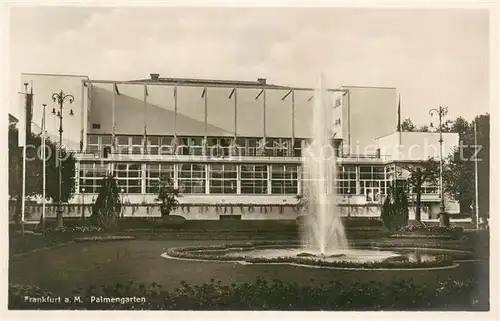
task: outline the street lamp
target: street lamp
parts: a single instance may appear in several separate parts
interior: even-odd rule
[[[439,131],[440,137],[439,141],[440,147],[440,169],[439,174],[440,196],[440,223],[443,227],[448,225],[448,217],[445,211],[444,197],[443,180],[443,132],[442,128],[443,122],[443,118],[448,112],[448,107],[439,106],[439,109],[434,108],[429,110],[430,117],[438,116],[439,124]]]
[[[121,191],[121,207],[120,205],[121,211],[121,217],[123,218],[124,216],[123,211],[124,213],[123,204],[123,200],[124,188],[121,188],[120,193]]]
[[[81,189],[82,197],[82,201],[83,205],[82,210],[82,220],[86,219],[85,218],[85,189],[83,186]]]
[[[56,108],[53,107],[52,114],[57,116],[59,119],[59,152],[56,159],[56,166],[58,166],[58,192],[57,217],[57,226],[62,228],[62,211],[61,207],[62,185],[62,164],[58,162],[60,162],[62,155],[62,144],[63,122],[63,106],[65,102],[73,103],[74,99],[74,96],[70,94],[65,94],[62,90],[58,93],[52,93],[52,100],[58,104],[58,110],[56,114]],[[69,115],[73,117],[73,111],[74,110],[70,109]]]

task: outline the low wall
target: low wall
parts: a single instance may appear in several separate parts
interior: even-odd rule
[[[233,215],[241,216],[241,220],[295,220],[298,216],[304,214],[294,206],[290,205],[218,205],[209,204],[207,205],[183,205],[170,214],[182,216],[189,220],[219,220],[222,216]],[[374,218],[379,218],[381,213],[381,209],[379,205],[354,205],[348,206],[340,205],[338,210],[342,216]],[[127,205],[123,207],[123,216],[128,217],[161,217],[159,205]],[[92,205],[84,205],[72,204],[62,206],[64,217],[81,217],[83,212],[86,217],[91,215]],[[39,220],[42,212],[42,207],[40,204],[26,205],[26,221],[32,221]],[[439,206],[430,208],[423,207],[421,217],[423,221],[438,219]],[[46,218],[56,217],[56,205],[50,204],[46,206]],[[12,204],[9,208],[9,219],[13,219],[15,207]],[[414,211],[410,208],[410,219],[414,219]]]

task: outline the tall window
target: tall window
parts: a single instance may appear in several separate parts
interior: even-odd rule
[[[268,174],[267,165],[255,165],[241,164],[241,177],[240,181],[241,187],[241,194],[267,194],[267,186]]]
[[[337,193],[341,195],[350,194],[356,194],[356,166],[341,166],[340,171],[337,182]]]
[[[136,163],[119,163],[114,165],[115,170],[114,171],[120,191],[122,188],[124,193],[141,193],[141,168],[140,164]]]
[[[297,194],[298,179],[297,174],[297,165],[272,165],[271,176],[271,194]]]
[[[205,165],[201,164],[178,164],[178,182],[179,188],[182,193],[191,194],[198,194],[205,193],[205,181],[206,183],[205,174]]]
[[[142,154],[143,146],[143,136],[131,136],[131,153],[134,154]]]
[[[85,187],[85,193],[98,193],[101,183],[102,178],[106,176],[107,172],[108,165],[99,163],[80,163],[79,178],[79,182],[80,190]]]
[[[209,166],[209,184],[210,188],[209,192],[212,194],[236,194],[237,190],[237,165],[223,164],[213,164]]]
[[[365,194],[367,202],[379,202],[381,198],[381,194],[385,193],[386,186],[385,177],[384,166],[360,166],[360,182],[361,194]]]
[[[167,177],[171,179],[173,184],[174,174],[174,164],[161,163],[163,164],[146,164],[146,193],[152,193],[157,194],[159,190],[158,189],[158,183],[162,177]]]

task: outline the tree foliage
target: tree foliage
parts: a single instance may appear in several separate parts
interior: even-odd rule
[[[437,180],[439,176],[439,162],[433,159],[434,158],[429,158],[428,160],[421,162],[409,164],[401,164],[399,168],[406,170],[408,173],[407,182],[409,186],[414,188],[414,192],[416,197],[415,202],[415,221],[421,222],[421,205],[422,187],[424,183],[436,184]]]
[[[475,171],[474,156],[478,159],[478,192],[480,216],[485,217],[489,217],[489,160],[490,156],[489,127],[489,114],[477,116],[475,119],[477,130],[477,143],[479,146],[475,147],[474,134],[474,125],[461,118],[457,118],[454,123],[450,126],[450,131],[459,133],[461,143],[447,159],[445,168],[443,174],[443,179],[444,191],[454,199],[460,203],[460,208],[461,212],[469,212],[474,205],[475,195]]]
[[[62,175],[61,202],[67,202],[73,195],[75,191],[75,159],[73,153],[69,152],[64,148],[61,149],[60,163],[58,161],[59,149],[57,145],[49,139],[46,139],[46,199],[55,203],[59,201],[59,170],[58,163],[62,164]],[[8,134],[9,146],[8,156],[9,160],[9,195],[10,199],[16,201],[16,211],[15,220],[20,221],[22,195],[22,173],[23,147],[18,147],[18,130],[14,125],[10,125]],[[26,138],[26,196],[41,196],[43,185],[43,161],[41,157],[41,152],[42,138],[38,135],[32,134]],[[62,216],[58,219],[62,222]]]
[[[409,217],[408,200],[405,189],[400,186],[394,186],[389,189],[388,194],[383,205],[382,209],[381,218],[384,223],[385,227],[392,231],[398,230],[402,227],[407,225]]]
[[[167,176],[162,176],[159,182],[158,187],[158,195],[155,201],[160,201],[160,210],[162,217],[168,216],[173,211],[178,208],[179,204],[178,198],[181,197],[180,193],[178,189],[174,188],[173,181]]]
[[[117,220],[120,214],[122,205],[120,200],[119,189],[116,180],[111,174],[101,180],[101,185],[99,189],[99,193],[95,202],[93,205],[91,219],[97,225],[107,230],[111,230],[117,227]]]

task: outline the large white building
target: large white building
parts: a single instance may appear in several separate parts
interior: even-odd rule
[[[34,74],[22,74],[22,83],[32,84],[34,99],[33,121],[39,123],[42,104],[47,104],[47,130],[55,140],[60,120],[49,113],[58,105],[52,102],[52,94],[61,91],[74,96],[74,102],[63,106],[63,141],[67,148],[77,153],[76,192],[70,204],[89,204],[96,197],[101,176],[110,170],[114,173],[122,190],[123,201],[131,204],[125,208],[125,215],[159,216],[159,210],[149,210],[155,199],[156,183],[161,175],[169,175],[182,192],[181,202],[184,206],[176,213],[192,219],[218,219],[223,215],[235,215],[245,219],[295,219],[299,214],[293,205],[297,203],[296,196],[301,193],[302,151],[311,136],[311,109],[314,103],[314,89],[269,85],[264,78],[253,81],[232,81],[166,78],[153,74],[147,79],[130,81],[92,80],[85,76]],[[439,158],[439,133],[396,132],[397,123],[398,93],[396,88],[342,86],[336,89],[329,89],[327,97],[333,109],[332,127],[335,134],[331,144],[337,149],[339,169],[337,188],[340,211],[345,215],[379,217],[381,205],[388,188],[395,180],[395,170],[399,162],[420,161],[432,157]],[[439,185],[426,184],[423,196],[423,219],[436,219],[440,201]],[[458,143],[458,134],[448,132],[444,137],[444,156],[448,155]],[[445,199],[446,210],[451,213],[458,212],[458,204]],[[72,215],[71,206],[67,206],[68,215]],[[71,107],[75,115],[68,116]]]

